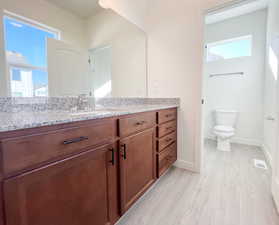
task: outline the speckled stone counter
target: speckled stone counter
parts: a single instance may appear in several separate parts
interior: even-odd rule
[[[179,107],[179,99],[165,99],[143,98],[116,98],[94,99],[95,104],[94,109],[80,110],[76,110],[75,99],[73,98],[65,98],[65,102],[60,98],[53,101],[57,107],[53,105],[46,105],[47,102],[51,102],[51,100],[41,99],[28,100],[24,99],[24,104],[21,104],[23,100],[12,99],[5,98],[5,101],[0,98],[0,132],[12,131],[16,130],[46,126],[87,120],[105,118],[143,112]],[[70,101],[70,106],[68,105]]]

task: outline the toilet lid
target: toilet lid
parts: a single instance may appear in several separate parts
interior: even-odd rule
[[[235,131],[235,129],[234,128],[229,126],[225,126],[219,125],[220,126],[215,126],[214,129],[216,131],[230,133]]]

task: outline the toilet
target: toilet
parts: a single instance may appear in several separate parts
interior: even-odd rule
[[[216,135],[217,139],[217,149],[221,151],[231,151],[231,145],[230,143],[231,139],[235,134],[235,129],[237,116],[238,112],[234,110],[227,110],[217,109],[219,110],[215,110],[215,119],[216,123],[213,129],[213,133]]]

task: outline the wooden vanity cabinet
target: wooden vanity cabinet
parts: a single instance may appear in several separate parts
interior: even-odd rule
[[[0,183],[0,225],[111,225],[116,223],[121,216],[146,192],[159,176],[163,174],[176,160],[176,108],[171,110],[155,111],[102,119],[93,120],[0,133]]]
[[[116,164],[112,161],[114,152],[112,146],[106,146],[100,148],[91,150],[67,159],[15,177],[4,181],[4,192],[6,219],[6,225],[87,225],[106,225],[110,224],[109,205],[108,197],[111,171],[110,168]]]

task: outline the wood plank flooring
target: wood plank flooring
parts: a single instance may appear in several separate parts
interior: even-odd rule
[[[157,183],[155,187],[140,200],[120,221],[117,225],[279,225],[279,218],[274,206],[270,190],[270,170],[264,170],[255,168],[253,164],[253,158],[264,159],[263,151],[255,147],[233,144],[233,151],[229,153],[217,151],[215,142],[207,141],[205,145],[206,152],[205,157],[205,167],[202,174],[196,174],[177,168],[173,168]]]

